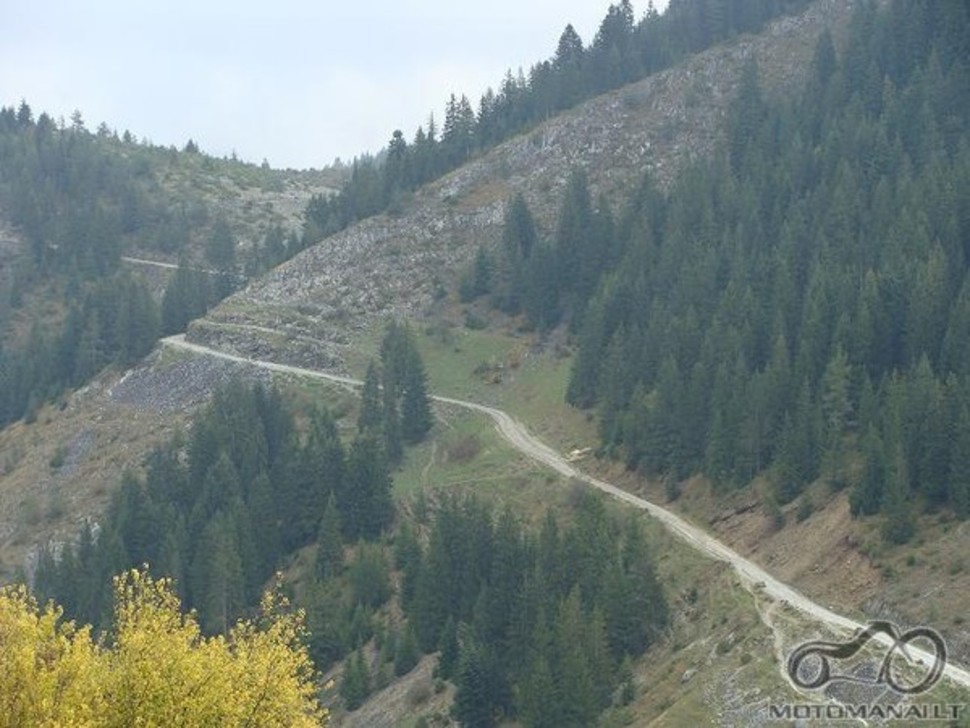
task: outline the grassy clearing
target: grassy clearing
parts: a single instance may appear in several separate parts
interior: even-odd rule
[[[508,506],[525,522],[540,520],[548,507],[561,507],[568,502],[574,486],[507,445],[486,416],[451,407],[439,407],[439,420],[430,438],[419,446],[408,450],[401,468],[394,475],[394,495],[401,500],[415,499],[420,491],[430,494],[449,492],[470,494],[491,503],[497,508]]]
[[[536,351],[534,336],[514,335],[485,330],[476,331],[439,325],[420,332],[416,339],[427,368],[432,390],[436,393],[495,405],[513,414],[541,436],[564,450],[593,445],[596,441],[595,423],[587,414],[566,405],[565,398],[572,359],[558,356],[552,351]]]

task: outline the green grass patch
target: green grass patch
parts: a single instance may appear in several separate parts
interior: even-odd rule
[[[494,405],[507,411],[525,423],[535,432],[562,450],[595,445],[597,441],[595,423],[591,416],[567,405],[565,399],[573,358],[557,356],[553,351],[536,349],[534,336],[510,335],[487,330],[475,331],[438,324],[418,333],[416,341],[426,366],[432,391],[437,394]]]
[[[394,474],[394,495],[400,499],[415,497],[418,492],[464,492],[495,503],[499,507],[509,504],[525,521],[541,516],[546,507],[565,503],[569,496],[570,488],[558,475],[536,463],[508,445],[497,432],[488,417],[453,407],[439,407],[439,420],[428,440],[416,447],[407,449],[403,464]]]

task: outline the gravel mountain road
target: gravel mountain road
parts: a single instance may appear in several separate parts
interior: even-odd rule
[[[502,410],[473,402],[433,395],[435,401],[476,411],[486,415],[494,421],[499,432],[513,447],[564,476],[582,481],[633,507],[645,511],[658,520],[674,535],[703,554],[731,565],[748,588],[756,588],[773,599],[785,602],[812,620],[840,631],[854,632],[865,629],[866,625],[839,614],[817,603],[774,577],[764,569],[719,541],[703,530],[664,508],[578,470],[566,461],[564,457],[530,433],[524,425]],[[360,387],[363,381],[348,377],[267,361],[250,359],[186,341],[182,334],[163,339],[162,344],[206,355],[260,367],[271,371],[326,380],[350,387]],[[944,669],[944,676],[960,686],[970,689],[970,671],[950,662]],[[935,655],[914,646],[907,646],[910,657],[927,666],[934,664]],[[880,633],[873,638],[888,646],[893,647],[893,639]]]

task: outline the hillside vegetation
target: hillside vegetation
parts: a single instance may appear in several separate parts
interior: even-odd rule
[[[108,641],[93,641],[90,629],[65,620],[59,608],[49,604],[41,608],[22,586],[0,588],[0,630],[5,646],[0,656],[0,727],[55,725],[113,726],[141,724],[196,726],[314,726],[325,725],[326,715],[315,699],[312,666],[301,642],[302,615],[290,613],[288,601],[278,593],[265,594],[258,622],[238,622],[227,637],[201,638],[194,614],[183,615],[171,581],[132,570],[115,579],[115,629]]]
[[[395,130],[380,160],[364,156],[354,161],[352,172],[336,196],[315,196],[307,206],[305,234],[313,241],[336,232],[359,220],[384,211],[398,215],[407,204],[410,192],[460,166],[477,154],[487,151],[556,114],[606,92],[665,69],[697,53],[740,34],[759,32],[767,22],[782,15],[797,13],[805,8],[808,0],[775,0],[739,3],[722,0],[671,3],[662,15],[650,4],[645,14],[637,21],[630,0],[623,0],[610,6],[593,40],[586,45],[570,23],[565,27],[553,56],[514,76],[509,70],[497,90],[487,89],[479,101],[477,113],[466,95],[449,97],[440,134],[432,114],[426,128],[419,127],[410,146],[400,130]]]
[[[597,408],[604,447],[621,454],[630,467],[679,479],[699,469],[724,487],[745,483],[768,469],[780,504],[797,498],[806,484],[822,476],[836,488],[850,487],[852,510],[859,515],[886,513],[884,535],[896,544],[912,538],[917,513],[946,506],[962,518],[970,517],[970,392],[968,388],[970,217],[970,55],[970,14],[962,4],[894,3],[882,8],[862,3],[854,14],[844,47],[837,53],[829,33],[820,37],[808,81],[800,92],[771,102],[761,92],[756,64],[747,65],[728,117],[728,148],[714,163],[692,166],[666,195],[659,195],[649,180],[622,206],[615,234],[604,233],[581,190],[566,198],[551,259],[562,265],[547,295],[551,312],[531,316],[536,325],[549,326],[561,312],[570,312],[581,337],[567,397],[574,405]],[[605,270],[587,307],[584,303],[593,285],[573,276]],[[573,241],[605,240],[584,249]]]
[[[321,673],[316,692],[336,722],[550,726],[763,724],[766,702],[796,695],[784,674],[784,650],[820,631],[817,623],[730,569],[692,554],[655,523],[627,513],[522,457],[472,415],[430,405],[429,392],[499,405],[586,468],[704,518],[714,531],[738,515],[765,520],[777,536],[792,512],[807,553],[829,538],[847,542],[871,526],[887,551],[916,538],[910,566],[925,580],[941,581],[919,529],[970,517],[970,385],[965,343],[970,340],[970,138],[970,11],[957,2],[733,2],[685,0],[635,23],[628,3],[614,4],[589,47],[567,28],[554,58],[484,98],[477,116],[465,98],[451,100],[442,135],[421,128],[410,145],[398,132],[380,158],[357,160],[339,192],[312,198],[300,224],[244,203],[232,217],[212,171],[276,184],[271,171],[169,150],[172,174],[125,178],[128,161],[105,165],[149,195],[174,195],[177,179],[213,187],[213,209],[178,251],[154,251],[184,261],[161,296],[119,272],[122,252],[153,251],[149,224],[70,252],[44,244],[24,263],[25,303],[8,320],[0,370],[17,400],[3,416],[38,415],[3,432],[0,528],[6,570],[41,538],[25,564],[37,593],[109,637],[118,627],[110,586],[113,574],[146,563],[189,608],[202,645],[257,614],[259,597],[277,569],[306,617],[305,653]],[[127,142],[75,126],[39,132],[28,111],[3,111],[13,148],[110,148],[137,156]],[[282,373],[270,361],[349,372],[365,381],[358,397]],[[90,221],[119,226],[123,211],[110,184],[89,201]],[[25,337],[22,323],[41,299],[64,328]],[[121,376],[103,366],[129,367],[164,332],[188,331]],[[231,356],[221,362],[173,344],[198,341]],[[254,274],[272,267],[211,309],[242,273]],[[57,410],[38,403],[86,383]],[[24,390],[47,357],[58,367]],[[962,549],[966,536],[957,524],[946,542]],[[20,611],[37,613],[35,604],[11,591]],[[751,556],[781,579],[770,554]],[[811,583],[836,580],[822,568]],[[129,342],[126,331],[153,332]]]
[[[89,132],[79,111],[75,112],[68,127],[42,112],[37,118],[26,100],[17,107],[0,108],[0,215],[14,226],[22,246],[5,251],[7,260],[0,285],[0,426],[36,413],[40,405],[68,388],[82,385],[108,365],[130,366],[150,352],[160,332],[175,333],[237,287],[240,270],[254,275],[303,247],[290,195],[300,203],[335,175],[319,173],[301,176],[204,156],[191,141],[183,152],[138,142],[127,130],[121,138],[104,124]],[[159,285],[134,273],[124,257],[133,255],[151,260],[182,260],[185,264],[172,282]],[[273,199],[285,209],[275,211]]]

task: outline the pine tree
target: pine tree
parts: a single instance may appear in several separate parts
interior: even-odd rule
[[[340,694],[348,711],[353,711],[360,707],[370,694],[371,690],[371,678],[369,668],[361,650],[357,650],[346,662],[343,676],[340,687]]]
[[[349,539],[364,538],[375,539],[389,523],[394,511],[390,493],[391,485],[390,472],[381,446],[374,438],[364,436],[354,441],[348,457],[347,470],[346,502],[340,513],[345,534]]]
[[[438,640],[439,659],[435,669],[435,676],[448,680],[454,677],[459,664],[460,650],[458,640],[458,633],[456,623],[453,617],[449,615]]]
[[[433,541],[428,554],[421,564],[415,580],[415,594],[410,612],[416,636],[423,652],[429,653],[437,650],[442,627],[446,620],[452,617],[445,590],[449,585],[443,579],[445,570]]]
[[[198,546],[190,575],[193,602],[198,610],[200,625],[209,634],[228,633],[229,628],[244,606],[245,587],[242,564],[239,555],[235,530],[231,521],[227,515],[221,513],[212,519],[203,532]]]
[[[331,492],[321,521],[317,538],[316,570],[317,578],[324,581],[337,575],[343,565],[343,546],[339,514],[337,510],[336,501]]]
[[[410,607],[414,598],[423,555],[423,551],[408,520],[404,520],[399,527],[395,540],[394,562],[395,568],[402,572],[402,576],[400,584],[400,595],[402,607],[407,611]]]
[[[525,675],[520,691],[520,714],[523,724],[530,728],[559,728],[563,725],[561,713],[562,698],[545,655],[538,655]]]
[[[618,558],[614,558],[607,567],[608,571],[605,582],[603,604],[606,634],[612,655],[619,660],[626,655],[637,657],[649,647],[657,633],[666,625],[668,618],[667,603],[655,573],[642,530],[638,521],[631,517],[625,525],[623,542]]]
[[[369,361],[361,394],[360,413],[358,419],[358,432],[376,434],[380,432],[383,416],[381,400],[379,375],[375,361]]]
[[[949,501],[958,518],[963,519],[970,517],[970,408],[963,404],[960,409],[955,425],[951,447],[949,481]]]
[[[262,474],[255,479],[251,487],[247,503],[253,527],[253,537],[261,563],[261,573],[270,574],[275,568],[282,553],[279,516],[277,498],[268,475]]]
[[[795,428],[791,416],[786,413],[779,437],[778,455],[776,459],[776,466],[778,477],[776,492],[777,499],[780,504],[786,504],[794,500],[801,492],[805,483],[804,477],[799,470],[798,444],[796,440]]]
[[[556,621],[554,642],[557,658],[554,669],[562,700],[563,726],[586,726],[591,725],[600,708],[587,651],[588,646],[586,620],[581,608],[579,592],[574,589],[562,604]]]
[[[766,109],[761,90],[757,63],[752,56],[745,64],[741,76],[737,96],[732,104],[729,116],[729,154],[732,170],[740,170],[748,151],[755,143],[765,119]]]
[[[834,474],[841,467],[845,451],[844,437],[852,417],[852,405],[849,394],[849,388],[851,373],[847,358],[843,350],[838,348],[827,366],[821,382],[821,405],[824,422],[824,458],[829,472]]]
[[[883,526],[883,537],[893,544],[902,544],[908,542],[915,533],[915,521],[914,508],[910,498],[909,475],[901,444],[897,442],[892,448],[893,452],[890,463],[885,495],[885,507],[886,519]]]
[[[399,677],[404,675],[411,671],[417,664],[420,658],[417,642],[411,627],[407,625],[404,630],[397,640],[394,656],[394,674]]]
[[[523,195],[518,192],[506,206],[502,237],[503,249],[506,255],[511,262],[518,264],[529,258],[538,240],[538,235],[535,222],[530,209]]]
[[[383,398],[383,446],[389,465],[395,465],[399,464],[403,456],[402,424],[396,394],[396,388],[388,389],[386,383]]]
[[[401,412],[401,429],[402,439],[409,444],[415,444],[423,440],[433,425],[433,416],[430,399],[428,395],[426,377],[423,363],[416,349],[411,343],[404,376]]]
[[[381,547],[375,544],[363,542],[357,545],[356,555],[349,568],[349,580],[352,588],[354,601],[368,608],[378,608],[389,599],[392,591],[390,582],[389,569]]]
[[[453,713],[463,726],[470,728],[489,728],[495,724],[494,709],[490,692],[492,678],[485,650],[470,633],[461,638],[460,658],[455,681],[457,688],[454,700]]]
[[[220,271],[231,271],[235,265],[236,247],[236,242],[229,224],[224,218],[220,218],[215,223],[206,247],[206,256],[208,261]]]

